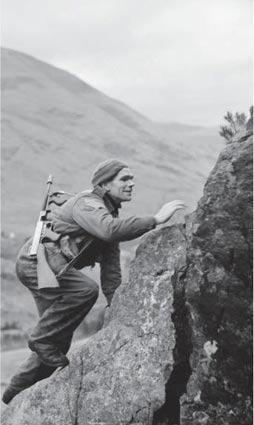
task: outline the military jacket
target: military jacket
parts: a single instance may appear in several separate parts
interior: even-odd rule
[[[52,227],[54,231],[61,234],[62,236],[69,235],[73,252],[78,253],[86,243],[87,239],[92,237],[92,241],[75,267],[79,269],[89,265],[93,265],[96,261],[100,262],[101,272],[101,286],[104,293],[109,302],[110,302],[114,292],[121,282],[120,255],[119,242],[131,240],[136,238],[155,227],[155,220],[153,216],[142,217],[132,216],[125,218],[119,218],[118,211],[120,207],[107,194],[103,189],[98,186],[91,191],[85,191],[78,194],[71,198],[63,205],[55,210],[52,215]]]

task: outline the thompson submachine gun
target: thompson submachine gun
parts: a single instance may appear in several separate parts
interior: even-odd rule
[[[32,243],[30,250],[29,255],[37,259],[37,271],[38,285],[39,289],[50,287],[58,287],[59,285],[57,278],[60,278],[70,267],[74,266],[83,254],[89,245],[93,242],[94,238],[90,237],[82,248],[80,252],[75,255],[69,263],[67,263],[59,273],[55,275],[48,264],[43,243],[46,242],[54,242],[59,241],[60,249],[64,249],[64,245],[67,245],[69,236],[67,235],[63,237],[52,230],[51,226],[52,224],[48,217],[48,215],[51,211],[50,207],[53,203],[59,206],[63,205],[67,200],[58,200],[55,198],[62,195],[69,196],[74,196],[74,194],[63,191],[58,191],[51,194],[51,186],[53,182],[53,178],[50,174],[47,181],[47,192],[44,200],[42,206],[35,230]]]
[[[67,200],[55,199],[58,197],[63,195],[68,197],[75,195],[70,193],[62,191],[51,193],[51,188],[53,181],[52,175],[50,174],[47,181],[47,190],[45,198],[43,202],[35,230],[29,255],[37,260],[37,276],[39,289],[53,287],[60,287],[57,278],[48,263],[43,242],[56,242],[61,239],[61,235],[52,230],[52,223],[48,216],[51,211],[51,204],[55,204],[57,206],[62,206]]]
[[[57,240],[61,236],[54,233],[51,229],[51,223],[48,219],[48,215],[50,211],[49,206],[51,194],[50,195],[51,187],[53,180],[52,175],[49,175],[47,182],[47,192],[44,200],[42,206],[37,223],[35,230],[29,255],[37,260],[37,274],[38,288],[40,289],[52,287],[59,287],[59,283],[56,278],[55,275],[48,264],[43,243],[46,239],[53,240]]]

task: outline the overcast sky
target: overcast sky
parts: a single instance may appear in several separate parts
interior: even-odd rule
[[[24,52],[71,72],[98,89],[111,96],[126,103],[153,120],[170,122],[175,121],[192,124],[205,125],[219,125],[226,110],[247,112],[252,102],[252,57],[251,32],[252,0],[246,0],[22,0],[2,0],[2,46],[14,49]]]

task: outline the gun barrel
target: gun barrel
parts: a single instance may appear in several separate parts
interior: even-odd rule
[[[47,182],[47,184],[52,184],[53,182],[53,175],[51,174],[49,174]]]
[[[47,186],[48,186],[46,195],[42,205],[42,210],[47,210],[48,201],[50,193],[51,186],[53,182],[53,176],[50,174],[47,181]]]

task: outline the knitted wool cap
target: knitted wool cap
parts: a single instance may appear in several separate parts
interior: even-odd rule
[[[108,159],[97,166],[94,172],[91,182],[94,187],[106,181],[114,178],[121,169],[126,168],[129,166],[125,163],[117,159]]]

